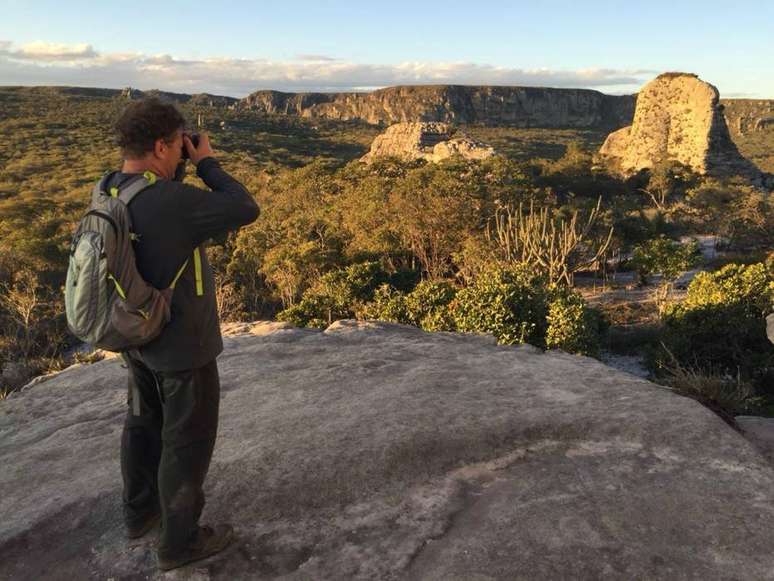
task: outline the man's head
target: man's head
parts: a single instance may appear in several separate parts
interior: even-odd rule
[[[166,177],[174,175],[175,169],[181,158],[183,144],[182,135],[185,124],[184,118],[173,104],[164,102],[157,98],[150,98],[130,103],[116,123],[115,128],[117,143],[121,148],[124,159],[139,162],[147,162],[148,168]]]

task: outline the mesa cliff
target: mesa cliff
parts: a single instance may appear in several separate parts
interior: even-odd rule
[[[629,123],[634,111],[635,95],[611,96],[593,90],[526,87],[442,85],[424,86],[400,86],[384,88],[367,93],[289,93],[268,90],[256,91],[241,101],[238,106],[272,114],[289,114],[309,118],[322,118],[340,120],[360,120],[372,124],[389,125],[402,122],[434,122],[555,128],[577,127],[581,128],[596,127],[617,128]]]
[[[177,579],[675,579],[766,579],[774,569],[774,469],[751,444],[698,402],[588,358],[523,346],[498,346],[492,337],[424,332],[414,327],[372,322],[338,321],[323,331],[263,322],[224,325],[225,351],[218,359],[222,388],[219,436],[205,488],[208,500],[202,522],[233,522],[238,540],[222,554],[178,572]],[[0,579],[168,579],[157,572],[154,554],[155,534],[127,543],[121,521],[119,443],[126,403],[126,371],[117,358],[71,367],[0,401]]]

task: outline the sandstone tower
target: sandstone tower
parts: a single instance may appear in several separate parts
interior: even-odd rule
[[[742,157],[730,137],[716,87],[699,79],[696,75],[684,73],[664,73],[643,87],[638,96],[632,125],[611,133],[599,151],[600,157],[609,162],[623,175],[632,175],[640,170],[652,167],[658,162],[671,159],[686,165],[702,175],[723,176],[740,175],[759,184],[762,179],[761,172],[748,160]]]

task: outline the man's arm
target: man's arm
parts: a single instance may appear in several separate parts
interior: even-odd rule
[[[197,174],[212,191],[208,191],[185,185],[184,203],[188,211],[187,224],[193,244],[197,246],[206,240],[213,238],[228,231],[235,230],[256,220],[259,213],[258,205],[250,194],[241,184],[222,169],[218,161],[213,157],[207,136],[202,134],[198,148],[194,148],[187,136],[184,137],[192,162],[196,164]]]

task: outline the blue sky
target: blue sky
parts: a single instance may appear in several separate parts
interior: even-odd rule
[[[285,90],[355,90],[397,84],[458,83],[505,84],[595,88],[610,93],[632,92],[658,73],[673,70],[693,72],[718,87],[722,96],[774,98],[774,0],[704,1],[539,1],[349,2],[253,2],[233,0],[206,3],[171,0],[164,2],[113,2],[0,0],[0,84],[66,84],[111,87],[157,88],[185,92],[206,92],[242,96],[261,87]]]

